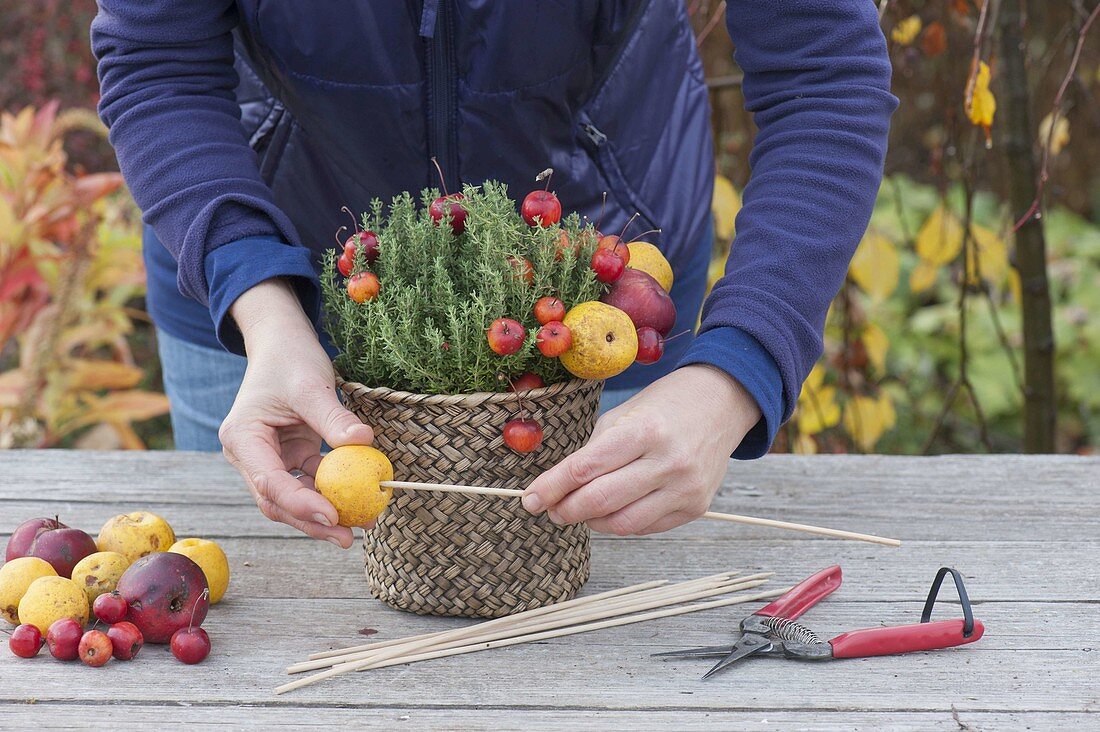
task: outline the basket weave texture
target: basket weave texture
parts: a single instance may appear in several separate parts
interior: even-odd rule
[[[589,575],[589,529],[583,524],[559,527],[542,515],[532,517],[516,499],[437,492],[396,490],[390,505],[364,539],[366,574],[373,595],[397,609],[421,614],[493,618],[569,599],[584,585]],[[367,386],[338,379],[337,384],[349,409],[375,430],[375,445],[391,459],[396,480],[521,488],[586,442],[595,424],[603,381],[574,380],[523,392],[524,413],[540,422],[545,435],[540,450],[518,455],[502,443],[503,424],[521,415],[518,395],[511,393],[480,393],[460,395],[425,395]]]

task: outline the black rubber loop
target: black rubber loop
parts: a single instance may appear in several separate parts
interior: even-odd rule
[[[974,630],[974,620],[972,608],[960,573],[952,567],[941,567],[936,576],[930,590],[923,609],[920,622],[925,623],[929,622],[943,579],[947,573],[951,573],[958,592],[964,615],[963,637],[967,638],[971,636]]]

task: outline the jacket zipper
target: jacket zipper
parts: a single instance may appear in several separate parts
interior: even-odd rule
[[[428,54],[429,98],[428,119],[430,156],[436,157],[442,169],[447,189],[452,192],[460,191],[460,180],[458,167],[456,119],[457,109],[457,64],[454,43],[454,23],[449,0],[438,0],[433,32],[427,40],[429,45]],[[436,177],[434,166],[429,165],[430,180],[434,181]]]
[[[585,101],[585,105],[592,101],[599,93],[620,60],[636,30],[651,0],[639,0],[624,25],[614,53],[609,61],[600,72],[599,76],[591,87],[591,91]]]
[[[607,135],[594,125],[585,113],[581,113],[580,128],[592,146],[592,157],[597,167],[611,187],[610,194],[619,198],[627,214],[637,212],[646,229],[661,229],[648,205],[644,205],[624,176],[610,147]]]

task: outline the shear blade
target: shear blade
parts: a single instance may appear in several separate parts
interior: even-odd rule
[[[771,649],[772,645],[770,641],[761,641],[751,637],[745,637],[735,646],[733,650],[729,653],[705,674],[703,675],[702,679],[706,679],[723,669],[747,657],[756,653],[765,652]]]
[[[716,646],[701,647],[668,652],[656,653],[650,655],[653,657],[682,658],[698,658],[723,657],[735,651],[735,646],[727,645]]]

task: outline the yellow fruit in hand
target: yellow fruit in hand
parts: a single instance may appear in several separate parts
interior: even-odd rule
[[[29,587],[34,581],[42,577],[58,576],[50,563],[36,557],[15,558],[0,567],[0,616],[13,625],[20,624],[18,612],[19,603]]]
[[[630,254],[628,267],[646,272],[654,278],[666,292],[670,292],[674,279],[674,275],[671,266],[660,250],[653,244],[642,241],[634,241],[627,244]]]
[[[379,486],[380,481],[393,480],[393,468],[387,457],[375,448],[364,446],[343,446],[335,449],[324,456],[318,467],[315,478],[316,489],[337,509],[339,525],[348,527],[363,526],[372,522],[382,513],[392,496],[392,489]]]
[[[619,374],[632,364],[637,356],[638,342],[635,326],[626,313],[617,308],[598,301],[579,303],[567,313],[563,322],[571,331],[572,343],[571,348],[560,356],[560,361],[571,374],[583,379],[605,379]]]
[[[185,538],[172,545],[168,551],[184,555],[198,564],[205,574],[210,592],[210,604],[217,604],[223,597],[230,581],[230,568],[226,555],[219,545],[213,541],[196,538]]]
[[[100,551],[87,556],[74,567],[72,574],[72,580],[83,589],[88,599],[89,607],[99,595],[110,593],[116,589],[118,581],[131,563],[121,554],[111,551]]]
[[[89,605],[84,590],[72,580],[55,576],[46,576],[33,581],[19,603],[19,618],[22,623],[34,625],[45,635],[51,625],[58,620],[65,618],[72,618],[83,626],[87,623],[89,616]]]
[[[112,517],[101,529],[96,542],[100,551],[112,551],[123,555],[130,564],[142,557],[152,553],[166,551],[175,541],[175,535],[171,526],[161,516],[145,511],[137,511]]]

